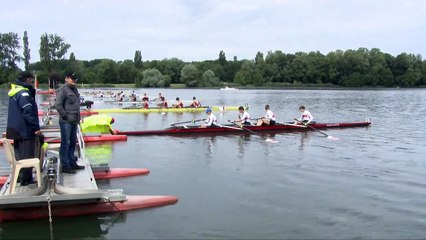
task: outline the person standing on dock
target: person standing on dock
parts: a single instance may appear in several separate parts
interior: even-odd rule
[[[74,73],[66,74],[65,83],[57,92],[55,107],[60,117],[59,122],[61,133],[60,158],[62,166],[62,172],[72,174],[76,173],[76,170],[83,169],[86,167],[77,165],[77,159],[74,154],[77,140],[77,128],[80,121],[79,93],[76,87],[77,77]]]
[[[8,92],[9,98],[8,117],[7,122],[6,138],[14,140],[14,145],[15,157],[18,161],[24,159],[37,157],[36,148],[36,138],[41,135],[38,113],[38,108],[35,101],[36,91],[32,85],[35,77],[29,72],[22,72],[19,77],[19,78],[15,83],[11,85],[11,90]],[[20,173],[20,181],[22,187],[33,183],[32,168],[23,168]]]

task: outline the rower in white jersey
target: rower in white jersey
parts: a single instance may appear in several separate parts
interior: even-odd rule
[[[312,122],[313,118],[312,114],[307,110],[306,111],[304,106],[300,106],[299,109],[299,110],[301,113],[301,115],[299,119],[296,120],[294,124],[301,124],[306,125]]]
[[[209,116],[208,119],[206,119],[204,124],[200,126],[200,128],[213,127],[215,127],[217,122],[217,119],[215,115],[213,114],[211,109],[209,108],[206,109],[206,114]]]
[[[240,123],[241,127],[243,125],[252,125],[250,121],[250,114],[246,111],[245,111],[244,107],[241,106],[237,109],[239,110],[238,119],[234,120],[234,123]]]
[[[270,110],[270,106],[268,105],[265,106],[266,114],[265,116],[258,119],[257,126],[263,126],[261,125],[271,126],[275,125],[276,121],[276,119],[274,113]]]

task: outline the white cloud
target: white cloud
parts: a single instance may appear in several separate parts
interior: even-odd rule
[[[0,32],[15,32],[22,36],[24,31],[28,31],[32,53],[32,61],[38,60],[38,47],[41,33],[55,33],[61,36],[72,46],[70,50],[80,59],[111,58],[115,60],[133,59],[135,50],[141,50],[144,60],[150,60],[176,57],[186,61],[216,59],[220,50],[224,50],[228,59],[236,56],[240,59],[247,58],[252,59],[258,51],[280,50],[291,53],[302,51],[306,52],[319,50],[324,53],[338,49],[377,48],[394,55],[404,52],[426,55],[426,50],[422,39],[426,38],[425,27],[426,1],[418,0],[359,0],[355,1],[327,0],[268,0],[264,1],[256,0],[169,0],[149,1],[127,0],[116,1],[110,0],[93,0],[89,1],[77,0],[41,1],[32,0],[28,1],[8,1],[2,4]]]

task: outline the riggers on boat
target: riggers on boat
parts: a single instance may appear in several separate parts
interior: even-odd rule
[[[13,146],[5,139],[5,150],[7,158],[11,166],[12,171],[0,191],[0,222],[22,220],[28,220],[48,217],[50,221],[55,217],[73,216],[97,213],[124,211],[168,205],[176,203],[179,199],[174,196],[126,196],[121,189],[102,190],[98,188],[92,168],[85,155],[84,147],[84,141],[80,131],[78,131],[78,164],[86,168],[78,170],[74,174],[62,173],[58,149],[47,149],[47,154],[42,163],[41,170],[36,172],[37,183],[24,186],[16,183],[20,165],[26,163],[25,160],[15,161]],[[37,169],[40,164],[40,159],[29,159],[28,163]],[[102,177],[106,177],[110,174],[106,172]]]
[[[303,125],[296,125],[291,122],[285,123],[277,123],[273,126],[262,126],[244,125],[244,128],[239,127],[234,124],[226,124],[222,125],[218,124],[217,126],[205,128],[199,128],[199,126],[191,125],[175,125],[169,128],[158,130],[132,131],[123,131],[115,130],[116,134],[125,135],[139,136],[150,135],[168,135],[191,134],[216,133],[220,134],[223,133],[228,133],[251,132],[249,131],[258,132],[275,132],[298,131],[312,131],[314,127],[316,129],[341,128],[360,127],[365,127],[370,126],[371,122],[368,118],[365,122],[353,122],[331,123],[318,123],[310,124],[311,127]]]

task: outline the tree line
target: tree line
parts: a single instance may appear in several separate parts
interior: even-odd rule
[[[47,83],[48,79],[62,82],[64,75],[68,72],[74,72],[78,74],[80,83],[89,84],[110,84],[133,83],[137,87],[168,87],[172,84],[184,84],[188,87],[207,87],[222,86],[226,84],[242,86],[271,87],[296,86],[332,86],[355,87],[418,87],[426,85],[426,61],[418,54],[402,53],[396,56],[382,52],[377,48],[368,49],[364,48],[332,51],[324,55],[320,51],[308,52],[286,53],[280,50],[270,51],[265,56],[262,52],[258,52],[253,59],[238,60],[236,56],[228,61],[224,51],[220,51],[216,60],[185,62],[177,58],[147,61],[143,61],[141,50],[136,50],[133,58],[120,61],[109,59],[78,60],[72,51],[67,59],[67,54],[71,47],[64,39],[56,34],[42,34],[38,51],[40,61],[31,63],[31,52],[26,30],[23,35],[21,48],[21,39],[17,33],[0,33],[0,85],[14,81],[21,70],[18,66],[19,62],[24,62],[24,70],[35,72],[40,83]],[[22,48],[22,55],[18,51]]]

